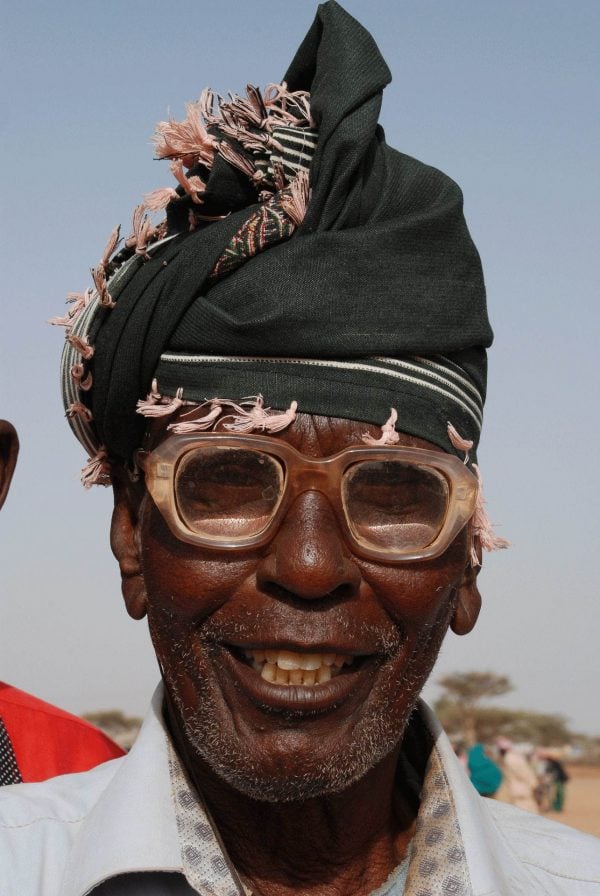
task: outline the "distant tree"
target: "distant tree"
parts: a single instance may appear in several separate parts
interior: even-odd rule
[[[438,680],[438,684],[447,692],[447,697],[467,708],[471,708],[479,704],[482,699],[499,696],[514,690],[513,686],[509,678],[489,671],[485,672],[473,672],[453,673]]]
[[[482,700],[503,695],[513,690],[513,686],[509,678],[489,671],[483,672],[470,671],[472,672],[454,673],[439,679],[438,683],[445,692],[435,705],[436,710],[441,717],[445,715],[448,722],[452,726],[470,746],[483,736],[477,730],[477,723]]]
[[[503,735],[518,743],[529,743],[536,746],[559,746],[572,742],[573,736],[567,726],[566,721],[562,716],[534,712],[530,711],[491,707],[479,707],[474,710],[474,723],[478,740],[489,744],[499,735]],[[448,735],[464,738],[464,717],[454,703],[439,701],[436,705],[436,711]]]

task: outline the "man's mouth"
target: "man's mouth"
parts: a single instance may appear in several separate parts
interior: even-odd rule
[[[234,689],[241,688],[254,704],[265,710],[292,714],[298,717],[329,712],[359,694],[368,691],[372,685],[374,668],[382,662],[383,654],[364,650],[345,652],[342,645],[326,644],[298,649],[296,644],[266,645],[237,645],[221,642],[222,668],[228,672],[227,679],[234,683]]]
[[[283,649],[257,650],[242,650],[244,657],[264,681],[285,686],[301,686],[310,687],[325,684],[341,673],[344,666],[351,666],[356,658],[348,654],[322,653],[302,653]]]

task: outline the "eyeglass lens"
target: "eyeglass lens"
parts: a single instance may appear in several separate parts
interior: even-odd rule
[[[179,513],[185,525],[198,535],[217,541],[245,540],[260,534],[275,515],[283,498],[285,483],[285,469],[281,460],[264,452],[242,448],[202,446],[186,453],[178,465],[175,478],[175,496]],[[357,541],[373,549],[384,551],[417,551],[431,544],[442,529],[449,503],[449,486],[444,476],[433,468],[401,460],[392,459],[375,461],[363,460],[350,466],[343,474],[341,486],[342,504],[351,533]]]
[[[448,485],[444,477],[433,469],[398,460],[384,461],[362,461],[349,468],[344,477],[342,487],[342,499],[349,526],[355,538],[371,547],[386,550],[400,549],[410,551],[424,548],[432,542],[441,530],[445,518],[449,497]]]
[[[277,459],[261,452],[229,447],[204,447],[187,453],[178,466],[175,481],[175,493],[179,512],[184,522],[192,531],[210,538],[241,539],[259,534],[266,526],[277,510],[283,494],[284,469]]]

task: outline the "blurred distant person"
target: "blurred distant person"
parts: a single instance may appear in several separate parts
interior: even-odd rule
[[[480,795],[488,797],[494,797],[499,789],[502,781],[502,772],[498,766],[488,755],[482,743],[476,743],[468,750],[467,764],[468,770],[472,783]]]
[[[102,762],[123,755],[123,750],[88,722],[0,681],[0,786],[14,783],[41,781],[57,775],[88,770]],[[16,430],[8,421],[0,420],[0,508],[4,504],[16,464],[19,446]]]
[[[467,769],[468,753],[467,749],[464,743],[460,742],[454,744],[454,751],[456,756],[458,760],[465,769]]]
[[[551,797],[550,810],[556,812],[562,812],[564,807],[566,783],[568,782],[569,776],[563,764],[555,757],[548,754],[544,754],[545,764],[545,774],[551,783]]]
[[[503,779],[502,798],[513,805],[534,813],[538,813],[539,809],[535,794],[539,783],[538,778],[526,757],[515,749],[513,743],[507,738],[502,736],[497,738],[496,745],[500,753]]]

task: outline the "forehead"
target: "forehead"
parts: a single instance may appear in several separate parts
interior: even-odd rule
[[[362,439],[363,433],[378,438],[381,434],[381,427],[374,424],[340,418],[305,414],[299,413],[293,423],[283,431],[275,434],[260,433],[265,438],[285,442],[307,456],[324,457],[337,453],[345,448],[365,445]],[[145,448],[150,450],[169,438],[177,438],[169,432],[168,427],[190,408],[185,408],[182,412],[169,418],[168,422],[157,420],[151,422],[146,433]],[[399,446],[424,448],[444,453],[440,448],[425,440],[399,431]],[[220,423],[216,428],[217,433],[226,431]],[[210,432],[202,434],[210,436]]]

